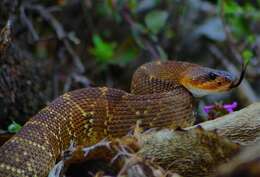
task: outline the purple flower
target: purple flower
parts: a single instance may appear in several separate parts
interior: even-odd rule
[[[234,111],[234,109],[238,106],[237,102],[234,101],[233,103],[229,104],[225,104],[221,105],[223,104],[218,104],[208,105],[204,106],[203,111],[206,113],[208,113],[212,111],[212,110],[219,111],[223,110],[223,109],[230,113]]]
[[[208,106],[204,106],[203,110],[205,113],[209,113],[212,109],[214,109],[215,106],[213,105],[206,105]]]
[[[224,104],[223,106],[229,113],[233,112],[236,107],[238,106],[237,102],[233,102],[232,104]]]

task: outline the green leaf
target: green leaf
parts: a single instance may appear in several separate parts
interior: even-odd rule
[[[253,56],[253,54],[251,50],[246,49],[242,52],[242,56],[244,60],[245,64],[248,64]]]
[[[228,21],[230,25],[230,27],[234,36],[239,39],[243,39],[246,36],[250,35],[250,31],[249,26],[246,19],[245,19],[241,17],[234,17],[236,16],[228,18]]]
[[[145,17],[145,23],[147,27],[152,33],[157,34],[165,25],[168,15],[167,11],[163,11],[156,10],[149,12]]]
[[[112,58],[114,54],[116,46],[116,43],[112,42],[105,42],[100,36],[95,34],[94,36],[93,34],[93,41],[94,47],[90,49],[90,53],[95,56],[96,60],[99,62],[104,63],[108,63]]]
[[[16,133],[20,131],[22,127],[22,126],[14,121],[12,121],[12,122],[8,127],[8,131],[11,133]]]
[[[240,4],[238,4],[234,1],[227,1],[223,0],[225,1],[221,3],[224,3],[224,13],[227,14],[232,15],[239,14],[243,13],[243,9],[238,5]]]

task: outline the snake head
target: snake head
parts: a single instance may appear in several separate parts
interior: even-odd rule
[[[182,76],[180,80],[181,84],[187,89],[196,97],[201,97],[210,94],[225,92],[231,90],[234,86],[235,85],[237,86],[238,79],[231,73],[229,72],[218,70],[213,69],[205,67],[191,67],[183,73],[182,72]]]

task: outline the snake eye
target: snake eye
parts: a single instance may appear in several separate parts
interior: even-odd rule
[[[211,80],[215,80],[217,77],[217,75],[215,73],[211,72],[210,71],[209,75],[208,75]]]

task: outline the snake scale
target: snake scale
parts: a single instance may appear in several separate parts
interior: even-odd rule
[[[110,138],[123,136],[135,125],[137,120],[141,120],[142,126],[146,128],[155,127],[168,127],[172,128],[181,127],[186,127],[192,125],[194,121],[193,110],[193,96],[202,96],[211,93],[227,91],[238,85],[238,79],[228,72],[212,69],[198,65],[185,62],[171,61],[163,62],[157,61],[141,65],[134,74],[131,85],[131,93],[116,89],[104,87],[96,88],[84,88],[66,93],[56,99],[29,120],[18,133],[3,145],[0,149],[0,177],[43,177],[47,176],[49,171],[54,165],[56,160],[64,150],[68,148],[72,140],[79,145],[91,145],[96,143],[106,137]]]

